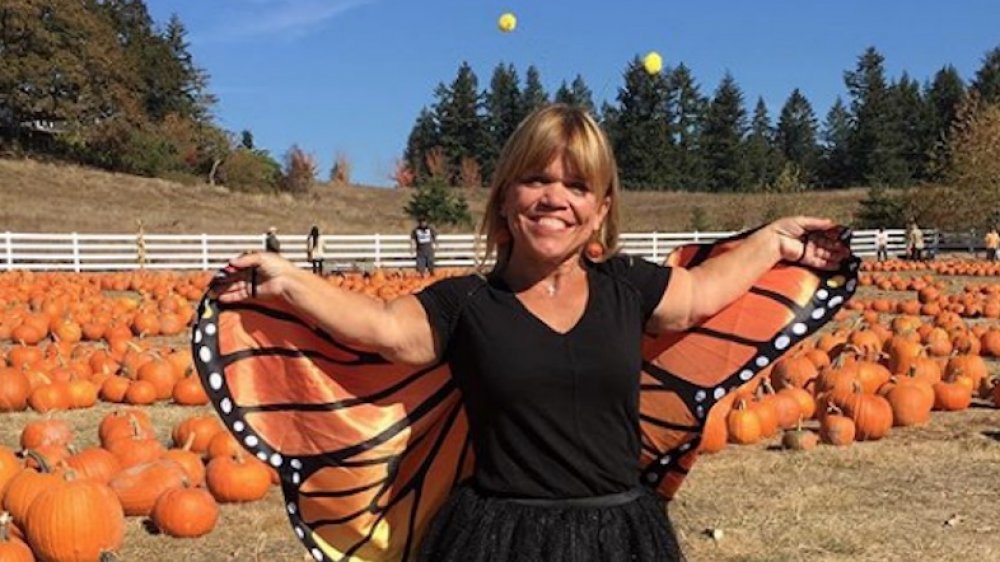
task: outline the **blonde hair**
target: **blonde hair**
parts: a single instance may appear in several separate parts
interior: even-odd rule
[[[608,138],[594,119],[582,108],[558,103],[544,106],[529,114],[518,126],[502,150],[492,179],[486,208],[478,231],[478,244],[482,250],[479,256],[479,270],[484,271],[486,262],[495,255],[496,259],[493,271],[501,271],[511,254],[511,240],[506,221],[502,215],[502,206],[510,187],[528,175],[543,171],[557,156],[561,156],[573,172],[585,180],[599,202],[609,199],[608,213],[594,239],[603,245],[607,256],[616,249],[618,240],[620,187],[617,166]]]

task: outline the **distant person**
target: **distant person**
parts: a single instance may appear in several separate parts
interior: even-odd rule
[[[418,273],[423,277],[434,274],[434,255],[437,242],[435,229],[429,226],[425,217],[418,218],[418,225],[411,231],[411,250],[416,254],[416,268]]]
[[[923,251],[925,247],[923,233],[915,221],[910,223],[907,233],[907,251],[909,259],[914,261],[923,260]]]
[[[879,227],[875,235],[875,242],[877,257],[877,261],[881,262],[888,259],[888,253],[887,249],[888,245],[888,234],[883,227]]]
[[[992,227],[986,234],[984,238],[984,243],[986,250],[986,258],[990,261],[997,261],[997,253],[1000,248],[1000,235],[996,227]]]
[[[312,272],[319,275],[323,276],[323,268],[324,256],[320,231],[318,226],[314,224],[311,228],[307,236],[306,247],[307,258],[310,263],[312,268]]]
[[[268,229],[265,241],[265,251],[275,253],[280,253],[280,243],[278,239],[276,233],[278,228],[272,226]]]

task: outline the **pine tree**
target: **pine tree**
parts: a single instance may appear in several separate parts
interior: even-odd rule
[[[852,99],[851,110],[854,125],[849,148],[850,160],[853,181],[876,185],[886,184],[892,179],[891,161],[895,147],[888,146],[888,90],[884,74],[884,58],[874,47],[870,47],[859,58],[855,71],[845,73],[845,82]]]
[[[404,154],[404,159],[415,177],[415,184],[420,185],[427,182],[431,175],[426,162],[426,156],[433,148],[441,145],[439,129],[433,112],[424,106],[419,114],[407,140],[407,144]]]
[[[965,85],[958,72],[952,65],[947,65],[936,73],[932,83],[925,88],[924,97],[928,122],[928,135],[931,145],[931,153],[926,176],[933,181],[942,181],[950,166],[949,143],[949,133],[955,120],[958,108],[966,92]]]
[[[747,137],[744,150],[746,157],[748,187],[754,191],[761,191],[773,183],[777,176],[781,165],[781,156],[775,145],[775,132],[771,125],[766,105],[763,99],[758,97],[751,123],[750,131]]]
[[[549,97],[542,84],[540,74],[537,68],[533,65],[528,67],[526,71],[525,86],[522,95],[522,118],[543,105],[549,103]]]
[[[624,187],[628,189],[654,189],[666,187],[664,174],[666,157],[670,146],[668,123],[665,112],[666,106],[665,80],[660,74],[652,75],[646,72],[639,58],[635,57],[629,64],[624,73],[625,83],[617,94],[618,107],[605,109],[605,125],[618,161],[620,177]]]
[[[852,134],[851,114],[838,95],[824,122],[821,147],[820,186],[837,188],[849,186],[857,175],[852,171],[849,151]]]
[[[668,132],[671,138],[672,149],[667,160],[668,171],[667,182],[669,186],[687,190],[695,190],[704,189],[706,184],[706,167],[702,145],[702,136],[708,101],[702,94],[690,70],[683,63],[666,74],[667,104],[665,112],[668,122]]]
[[[743,143],[748,127],[742,92],[731,74],[727,72],[716,90],[707,110],[702,138],[708,172],[707,188],[712,192],[741,191],[747,184],[747,172],[743,151]]]
[[[890,85],[888,92],[888,111],[886,144],[891,153],[887,159],[887,165],[885,176],[889,185],[906,186],[926,177],[928,159],[932,145],[930,121],[926,105],[921,95],[919,84],[904,72],[898,81]]]
[[[987,53],[984,57],[981,68],[977,71],[976,76],[971,85],[972,89],[976,90],[982,103],[989,104],[1000,102],[1000,45]]]
[[[478,163],[483,161],[487,145],[487,132],[483,117],[480,114],[481,96],[478,90],[478,79],[469,64],[463,61],[451,86],[439,85],[435,93],[437,100],[434,110],[438,125],[440,145],[444,150],[451,173],[448,179],[451,185],[456,185],[462,159],[466,157],[473,158]]]
[[[211,107],[217,102],[217,98],[208,91],[209,76],[205,70],[196,66],[186,41],[187,31],[179,17],[174,13],[169,21],[163,35],[163,40],[169,53],[169,58],[164,61],[168,66],[169,72],[173,74],[169,89],[165,92],[164,113],[176,112],[184,118],[203,123],[209,120]]]
[[[522,116],[521,105],[521,95],[518,75],[513,65],[500,63],[494,70],[489,89],[485,95],[485,116],[487,127],[487,145],[485,157],[482,163],[484,177],[488,178],[492,176],[493,170],[502,148],[517,126]]]
[[[810,103],[797,87],[790,95],[782,108],[777,126],[776,137],[776,143],[785,160],[795,165],[798,171],[800,180],[807,185],[814,183],[816,179],[819,156],[819,151],[817,143],[817,120]]]
[[[597,116],[595,107],[592,96],[592,92],[586,84],[582,76],[578,74],[573,81],[571,86],[567,86],[565,81],[562,82],[554,97],[554,101],[580,107],[586,110],[593,116]]]

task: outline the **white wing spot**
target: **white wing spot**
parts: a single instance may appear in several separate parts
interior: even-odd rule
[[[245,425],[244,422],[240,421],[236,421],[233,425],[233,429],[237,432],[241,432],[245,429]]]
[[[195,330],[193,340],[195,344],[200,344],[202,340],[203,335],[201,331],[202,330]]]
[[[223,379],[220,373],[214,372],[209,375],[209,385],[213,391],[217,391],[221,389],[223,384]]]
[[[816,320],[818,320],[822,318],[826,313],[826,309],[821,307],[816,309],[812,311],[811,317]]]
[[[846,284],[847,291],[852,292],[855,290],[856,284],[856,280],[852,279]]]
[[[747,369],[744,370],[739,373],[739,378],[744,381],[748,381],[752,378],[754,374],[751,370]]]
[[[287,505],[287,509],[288,513],[293,514],[295,514],[297,509],[296,505],[293,503],[288,503]]]
[[[760,356],[756,358],[755,363],[758,367],[762,368],[767,366],[770,362],[769,358],[765,356]]]
[[[722,398],[726,394],[726,390],[721,387],[717,387],[719,388],[714,389],[713,394],[714,399],[718,400]]]
[[[669,464],[671,460],[671,456],[666,456],[662,458],[659,460],[660,464],[665,466]]]
[[[295,529],[296,534],[299,538],[301,540],[305,538],[305,534],[301,527],[296,526]]]
[[[249,435],[245,437],[244,442],[248,447],[255,447],[260,443],[257,437],[253,435]]]
[[[706,392],[703,390],[698,390],[695,395],[695,401],[700,402],[704,401],[707,396]]]
[[[205,333],[210,336],[216,335],[215,334],[217,329],[215,324],[213,323],[214,324],[209,324],[205,326]]]
[[[829,306],[832,308],[839,306],[843,301],[843,297],[839,296],[836,296],[829,300]]]
[[[220,402],[220,407],[223,412],[227,414],[231,413],[233,408],[233,404],[229,398],[223,398]]]
[[[275,467],[279,467],[283,464],[283,459],[281,455],[277,453],[273,453],[270,458],[270,464]]]
[[[301,480],[301,475],[297,472],[296,472],[292,474],[292,482],[297,485],[299,484]]]
[[[303,465],[299,459],[291,459],[290,464],[294,469],[299,470],[301,469]]]
[[[800,322],[793,325],[792,330],[793,333],[800,336],[805,334],[807,330],[807,326],[803,323]]]
[[[777,349],[783,350],[789,346],[790,342],[790,338],[786,335],[782,335],[777,338],[776,339],[774,344]]]
[[[321,562],[323,561],[324,557],[323,553],[317,548],[312,548],[311,552],[313,556],[317,561],[317,562]]]
[[[199,348],[199,358],[202,363],[207,363],[211,360],[212,356],[211,351],[207,346],[203,346]]]
[[[819,289],[816,293],[816,297],[821,300],[825,300],[829,295],[828,291],[825,289]]]

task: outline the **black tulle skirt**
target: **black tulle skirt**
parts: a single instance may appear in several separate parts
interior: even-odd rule
[[[664,502],[653,492],[643,487],[624,494],[579,500],[548,502],[527,501],[490,497],[467,485],[458,488],[437,514],[421,547],[420,561],[425,562],[668,562],[683,560]]]

